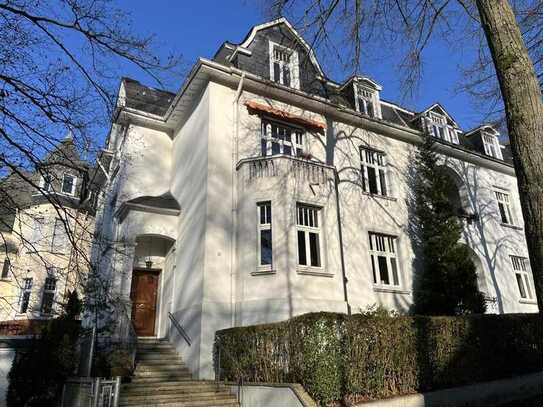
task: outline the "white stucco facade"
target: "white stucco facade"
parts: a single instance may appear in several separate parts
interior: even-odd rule
[[[100,262],[103,276],[111,280],[112,293],[129,303],[133,268],[145,267],[142,258],[151,259],[159,274],[155,335],[173,342],[196,377],[213,378],[213,341],[216,330],[234,326],[280,321],[307,312],[319,311],[356,312],[378,305],[405,313],[412,304],[412,282],[416,261],[410,236],[410,177],[415,149],[421,139],[420,132],[340,109],[324,99],[271,84],[254,75],[207,60],[200,60],[164,115],[151,114],[124,106],[120,108],[106,147],[113,158],[97,225],[102,243]],[[445,162],[456,178],[463,209],[478,216],[472,223],[465,222],[464,241],[472,250],[479,274],[479,287],[488,299],[488,313],[537,312],[536,299],[521,299],[509,256],[528,257],[513,166],[446,143],[439,148]],[[304,133],[305,158],[283,155],[261,156],[261,128],[267,112],[256,113],[247,106],[257,102],[289,118],[318,127]],[[398,284],[391,288],[373,282],[368,234],[372,232],[395,237]],[[318,209],[320,266],[299,266],[297,203]],[[387,197],[364,192],[360,182],[360,147],[386,153]],[[271,222],[272,263],[264,268],[259,263],[259,232],[258,203],[269,202],[273,214]],[[495,197],[496,189],[508,192],[515,225],[502,225]],[[168,311],[186,331],[191,345],[172,323]],[[118,250],[104,250],[103,241],[111,242]],[[147,237],[151,243],[144,249],[141,242]]]

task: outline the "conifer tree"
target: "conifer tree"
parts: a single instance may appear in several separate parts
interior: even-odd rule
[[[454,204],[450,198],[450,191],[455,187],[454,182],[445,170],[433,148],[434,144],[431,136],[427,136],[425,142],[420,146],[415,163],[416,172],[414,185],[415,203],[415,218],[416,232],[422,267],[416,274],[414,290],[414,304],[413,309],[416,314],[431,315],[455,315],[471,313],[483,313],[485,309],[484,297],[477,287],[476,267],[470,255],[468,247],[460,242],[463,227]]]

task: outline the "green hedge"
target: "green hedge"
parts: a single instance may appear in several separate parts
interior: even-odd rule
[[[543,370],[543,319],[537,314],[484,315],[459,317],[390,317],[382,313],[347,316],[342,314],[314,313],[294,318],[288,321],[272,324],[235,328],[218,331],[215,338],[215,365],[218,370],[220,362],[221,379],[237,380],[241,377],[248,382],[300,382],[316,401],[325,404],[340,400],[347,401],[377,399],[423,391],[427,391]]]

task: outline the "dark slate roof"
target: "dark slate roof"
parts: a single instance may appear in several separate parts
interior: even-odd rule
[[[163,116],[167,111],[175,95],[174,93],[145,86],[141,84],[137,81],[129,78],[123,78],[123,80],[126,96],[125,102],[126,106],[132,108],[156,115]]]

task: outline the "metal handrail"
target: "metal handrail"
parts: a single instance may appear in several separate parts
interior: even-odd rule
[[[232,361],[235,366],[236,372],[235,374],[236,378],[235,382],[237,387],[237,402],[240,403],[242,402],[242,397],[241,388],[243,387],[244,379],[239,363],[237,359],[233,357],[231,353],[225,349],[223,349],[220,343],[216,341],[215,345],[217,349],[217,363],[215,375],[215,380],[217,387],[221,381],[221,351],[225,355]]]
[[[191,345],[191,340],[189,336],[184,329],[171,312],[168,312],[168,316],[170,319],[172,323],[176,328],[180,334],[185,340],[190,347]]]

